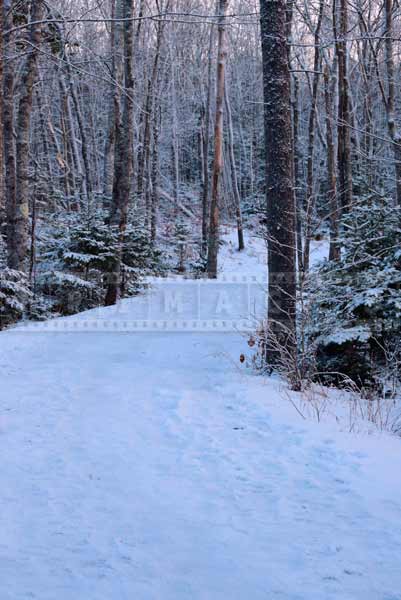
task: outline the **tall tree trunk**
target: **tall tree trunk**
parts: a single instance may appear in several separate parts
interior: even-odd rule
[[[12,63],[9,62],[4,65],[3,80],[3,100],[2,113],[4,144],[5,182],[6,211],[7,223],[7,263],[10,268],[18,268],[18,259],[16,251],[14,236],[15,224],[16,171],[16,155],[14,121],[15,112],[14,107],[14,97],[15,75]],[[10,53],[14,50],[14,37],[13,33],[7,33],[4,37],[4,45]],[[5,20],[5,28],[9,30],[12,26],[11,9],[9,12],[9,18]]]
[[[111,24],[110,39],[111,61],[111,72],[113,79],[113,83],[110,92],[110,102],[108,120],[107,133],[104,147],[103,164],[103,206],[110,209],[110,202],[113,191],[113,179],[114,155],[116,136],[116,127],[115,120],[116,110],[114,105],[116,93],[120,97],[120,89],[121,81],[116,86],[116,37],[115,33],[116,29],[116,0],[112,0],[111,5],[111,17],[113,20]]]
[[[393,154],[395,163],[396,185],[396,196],[398,206],[401,206],[401,137],[397,125],[397,121],[395,111],[395,74],[393,44],[393,0],[385,0],[385,24],[386,28],[385,41],[385,58],[387,78],[387,97],[386,106],[388,131],[392,141]]]
[[[5,22],[4,5],[4,0],[0,0],[0,122],[0,193],[0,213],[1,211],[0,223],[1,225],[1,220],[5,207],[4,184],[4,156],[3,141],[4,137],[3,130],[3,91],[4,57],[4,26]]]
[[[295,213],[292,174],[292,151],[290,75],[287,48],[286,21],[286,0],[260,0],[264,98],[266,174],[266,212],[267,220],[269,280],[268,303],[269,341],[267,345],[267,361],[274,365],[279,357],[280,348],[293,355],[295,351],[296,328],[295,321],[296,291],[295,244]]]
[[[147,175],[151,170],[150,166],[151,140],[151,128],[157,80],[164,26],[163,22],[159,21],[157,25],[157,29],[156,46],[151,75],[148,81],[147,90],[144,107],[144,128],[142,149],[138,166],[138,195],[144,194],[148,196],[149,184]],[[150,222],[151,216],[149,213],[151,209],[147,205],[146,218],[147,222]]]
[[[212,83],[212,60],[214,37],[215,28],[211,26],[210,31],[208,54],[208,70],[206,100],[204,108],[203,123],[203,133],[202,140],[203,144],[202,153],[202,166],[203,176],[202,199],[202,254],[206,256],[207,248],[208,229],[209,209],[209,157],[210,135],[211,111]]]
[[[335,142],[334,144],[333,121],[333,89],[335,85],[335,78],[333,78],[334,82],[331,86],[329,68],[326,66],[324,74],[325,108],[326,124],[327,154],[327,175],[328,201],[330,217],[330,237],[329,260],[338,260],[340,257],[340,250],[338,240],[338,209],[336,185]],[[337,67],[334,61],[333,73]]]
[[[293,94],[292,107],[293,129],[293,153],[294,157],[293,162],[294,197],[296,222],[296,250],[298,270],[299,282],[301,285],[303,277],[303,252],[302,229],[302,202],[301,183],[300,162],[301,156],[300,152],[299,137],[299,83],[298,79],[295,75],[293,78]]]
[[[29,148],[30,130],[33,102],[33,93],[34,85],[37,75],[39,47],[41,42],[41,30],[42,26],[39,22],[43,19],[44,7],[42,2],[37,1],[32,4],[30,17],[31,21],[29,37],[30,49],[24,64],[21,76],[20,89],[20,98],[17,117],[16,136],[16,188],[13,238],[11,242],[12,248],[12,267],[21,271],[28,272],[29,264],[28,258],[29,252],[29,200],[30,196],[29,175]]]
[[[134,0],[118,0],[123,8],[124,20],[124,78],[125,82],[124,105],[123,113],[121,122],[117,122],[116,139],[116,155],[114,161],[114,174],[112,203],[110,213],[110,224],[119,228],[119,248],[114,270],[109,280],[105,302],[107,306],[115,304],[119,298],[121,287],[121,268],[123,249],[123,242],[128,219],[128,214],[133,173],[133,110],[134,106],[133,97],[134,90],[133,69],[133,32]]]
[[[67,53],[65,55],[65,61],[67,68],[69,87],[70,92],[75,112],[81,139],[81,150],[85,174],[86,192],[88,204],[92,199],[93,186],[92,183],[92,174],[89,150],[89,144],[85,121],[82,112],[81,107],[73,78],[73,72],[70,60]]]
[[[315,141],[315,131],[319,85],[321,61],[320,34],[323,16],[324,4],[324,0],[320,0],[318,17],[314,34],[314,57],[313,76],[311,106],[309,117],[308,132],[307,178],[306,203],[305,233],[303,263],[303,270],[305,274],[309,271],[310,254],[310,247],[312,232],[312,224],[315,205],[314,188],[314,163]]]
[[[216,110],[214,140],[214,156],[211,195],[210,212],[210,219],[208,243],[207,270],[209,278],[217,278],[217,271],[219,240],[219,184],[222,171],[223,161],[223,112],[225,77],[225,67],[227,54],[226,45],[226,17],[228,5],[228,0],[219,0],[218,11],[218,54],[216,102]]]
[[[159,194],[158,190],[159,186],[159,123],[160,119],[159,115],[155,115],[153,126],[153,150],[152,159],[151,182],[152,182],[151,189],[151,217],[150,230],[152,243],[156,241],[157,227],[157,218],[158,212]]]
[[[348,211],[352,204],[353,189],[351,155],[350,118],[349,88],[348,73],[348,49],[347,45],[348,29],[348,0],[340,0],[339,11],[337,5],[337,0],[333,0],[333,25],[338,66],[338,175],[338,195],[340,199],[340,203],[343,211]]]
[[[239,251],[244,250],[245,246],[244,242],[243,223],[241,207],[241,201],[238,184],[236,164],[234,150],[234,138],[231,107],[227,87],[225,84],[224,96],[225,98],[225,105],[227,118],[228,140],[228,149],[231,179],[233,193],[237,227],[238,243],[238,247]]]

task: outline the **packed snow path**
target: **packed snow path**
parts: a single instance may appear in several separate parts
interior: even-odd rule
[[[28,333],[12,331],[0,334],[2,383],[0,403],[0,600],[310,600],[401,600],[401,441],[389,436],[364,436],[339,432],[335,425],[305,422],[278,392],[276,384],[240,370],[238,356],[244,349],[243,337],[232,334],[170,333]]]

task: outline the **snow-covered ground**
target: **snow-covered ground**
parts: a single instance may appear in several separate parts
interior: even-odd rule
[[[3,380],[0,395],[0,600],[331,600],[401,600],[401,440],[390,435],[349,434],[330,419],[320,424],[303,420],[281,393],[277,380],[258,377],[244,369],[237,358],[247,347],[245,338],[235,333],[143,331],[61,331],[29,332],[19,329],[1,333],[0,367]],[[263,273],[262,244],[254,240],[246,254],[239,256],[226,245],[223,254],[224,272]],[[101,309],[79,317],[115,322],[115,309]],[[124,318],[136,319],[143,298],[125,301]]]

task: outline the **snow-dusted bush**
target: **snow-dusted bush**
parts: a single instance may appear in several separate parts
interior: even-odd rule
[[[29,287],[28,279],[24,273],[7,268],[0,269],[0,329],[14,323],[24,316],[27,310],[28,303],[32,298],[32,293]]]
[[[120,234],[117,227],[110,227],[105,221],[104,214],[98,212],[95,217],[83,220],[81,215],[70,215],[68,219],[56,223],[42,235],[40,261],[41,259],[37,281],[38,288],[43,295],[51,299],[54,311],[63,314],[71,314],[103,304],[107,279],[109,274],[113,273],[120,246]],[[123,240],[122,269],[123,295],[131,295],[139,291],[145,275],[159,273],[161,260],[159,252],[152,247],[144,228],[128,225]]]
[[[337,262],[324,262],[311,277],[309,292],[311,323],[309,327],[309,341],[316,345],[319,372],[345,374],[359,384],[376,384],[377,371],[385,361],[383,348],[392,344],[401,334],[401,278],[400,211],[390,199],[373,195],[362,199],[343,217],[341,227],[341,260]]]

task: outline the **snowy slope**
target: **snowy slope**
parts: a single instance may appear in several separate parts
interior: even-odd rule
[[[3,383],[0,394],[0,600],[268,600],[401,600],[401,440],[385,435],[368,436],[342,433],[334,423],[305,422],[281,395],[276,381],[263,379],[241,369],[238,358],[246,345],[242,336],[233,333],[105,332],[26,332],[16,329],[1,334],[0,365]],[[256,241],[251,252],[241,258],[225,249],[225,271],[258,269]],[[97,317],[115,319],[114,309],[101,309]],[[139,298],[129,302],[127,311],[134,311]]]

